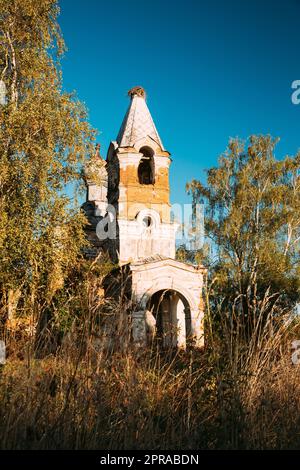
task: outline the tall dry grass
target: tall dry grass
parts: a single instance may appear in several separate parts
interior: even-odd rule
[[[252,335],[246,342],[243,336],[243,323],[233,319],[234,311],[224,317],[221,336],[214,333],[208,311],[206,349],[202,350],[160,352],[155,346],[143,351],[135,349],[129,340],[130,330],[127,317],[117,304],[106,310],[106,328],[99,329],[99,323],[93,324],[94,315],[90,308],[80,324],[74,324],[55,353],[40,359],[34,358],[34,345],[30,345],[30,340],[12,334],[7,336],[10,354],[6,365],[2,367],[0,375],[0,445],[2,449],[274,449],[300,448],[300,366],[293,366],[290,359],[289,342],[297,336],[297,324],[283,321],[274,322],[274,314],[263,320],[262,304]],[[114,327],[115,341],[105,341],[94,331],[107,331]]]

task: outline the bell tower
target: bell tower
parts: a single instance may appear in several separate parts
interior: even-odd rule
[[[119,132],[116,141],[111,142],[107,158],[108,186],[107,202],[114,207],[117,224],[117,235],[116,240],[112,242],[112,256],[122,264],[158,255],[169,258],[175,258],[175,233],[178,225],[172,223],[170,218],[169,179],[170,153],[164,148],[147,105],[145,90],[141,87],[135,87],[128,91],[130,103]]]

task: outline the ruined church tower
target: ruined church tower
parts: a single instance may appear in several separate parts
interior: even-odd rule
[[[130,103],[119,132],[116,141],[111,143],[108,153],[107,161],[108,181],[108,202],[115,207],[118,218],[118,231],[117,242],[114,248],[118,254],[119,263],[123,264],[158,254],[171,258],[175,258],[175,233],[177,226],[170,221],[169,178],[170,154],[164,148],[148,108],[144,88],[136,87],[129,91]]]
[[[120,267],[113,271],[110,279],[114,286],[113,291],[124,291],[120,287],[124,278],[122,273],[126,273],[126,294],[131,303],[129,314],[132,320],[132,332],[133,340],[141,345],[145,345],[147,341],[147,319],[150,315],[156,324],[156,335],[162,347],[186,347],[187,341],[191,340],[198,347],[202,346],[204,341],[203,320],[204,313],[202,296],[203,280],[206,270],[203,266],[196,266],[175,260],[175,236],[177,225],[171,221],[170,204],[169,170],[171,161],[169,153],[164,147],[148,108],[144,88],[135,86],[129,92],[130,103],[116,140],[111,142],[105,163],[98,150],[90,163],[92,169],[99,168],[99,178],[98,182],[86,172],[87,200],[83,206],[90,223],[87,229],[88,237],[96,250],[108,251],[113,261]],[[97,240],[99,225],[109,218],[116,229],[104,242]]]

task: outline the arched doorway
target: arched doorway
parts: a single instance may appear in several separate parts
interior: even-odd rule
[[[188,340],[191,336],[192,332],[191,323],[191,312],[189,304],[185,297],[177,291],[172,289],[164,289],[154,293],[149,300],[147,308],[151,311],[156,320],[156,342],[163,348],[175,348],[180,347],[185,348]]]

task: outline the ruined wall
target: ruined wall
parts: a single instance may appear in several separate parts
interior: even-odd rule
[[[170,223],[169,180],[169,171],[170,159],[166,156],[154,155],[154,172],[155,180],[154,184],[140,184],[138,178],[138,167],[143,154],[131,151],[132,152],[118,152],[119,168],[119,218],[125,218],[130,220],[134,219],[141,208],[147,207],[157,211],[161,218],[162,222]]]
[[[138,307],[140,314],[140,321],[143,321],[143,314],[150,300],[154,294],[162,290],[171,290],[180,294],[185,300],[189,306],[191,319],[191,333],[195,340],[195,344],[199,347],[203,346],[204,342],[204,316],[203,289],[204,277],[206,273],[206,269],[202,266],[192,266],[175,260],[165,259],[159,259],[155,260],[133,263],[129,266],[132,272],[132,286],[133,300]],[[184,322],[184,311],[180,302],[179,308],[176,308],[177,326]],[[178,345],[184,346],[185,340],[185,328],[182,328],[181,334],[177,337]]]
[[[158,253],[171,258],[175,257],[175,225],[170,222],[169,185],[169,170],[170,160],[168,152],[156,150],[153,156],[154,184],[140,184],[138,174],[138,167],[144,155],[134,148],[119,148],[116,143],[112,143],[109,150],[107,160],[108,182],[108,203],[114,207],[117,219],[117,225],[116,230],[117,236],[115,241],[111,240],[112,252],[117,252],[121,264]],[[143,217],[151,218],[151,225],[147,230],[143,230]]]

